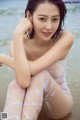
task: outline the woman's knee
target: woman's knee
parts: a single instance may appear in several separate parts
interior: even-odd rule
[[[48,71],[46,70],[44,70],[40,72],[32,77],[32,79],[37,79],[46,78],[46,77],[48,73]]]
[[[37,84],[38,82],[39,86],[41,84],[43,86],[44,90],[45,91],[51,87],[52,89],[53,85],[53,81],[55,80],[53,80],[51,75],[50,74],[47,70],[44,70],[42,71],[34,76],[33,75],[31,82],[32,80],[32,84]]]
[[[19,87],[19,86],[16,80],[14,80],[9,83],[9,88],[14,89],[18,87]]]
[[[44,88],[44,86],[46,78],[46,71],[44,71],[46,70],[42,71],[37,74],[33,76],[32,75],[31,84],[33,86],[40,86]]]

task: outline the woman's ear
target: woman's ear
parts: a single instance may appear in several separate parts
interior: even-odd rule
[[[29,11],[27,10],[26,14],[26,18],[28,18],[32,23],[32,17]]]

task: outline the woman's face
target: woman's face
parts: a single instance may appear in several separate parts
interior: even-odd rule
[[[43,3],[38,6],[33,14],[32,18],[33,22],[34,29],[35,33],[35,37],[42,40],[49,41],[52,37],[58,28],[59,26],[60,19],[60,15],[59,10],[57,6],[50,3],[46,3],[48,2],[44,3]]]

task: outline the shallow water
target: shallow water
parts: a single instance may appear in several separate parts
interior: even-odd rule
[[[69,119],[72,120],[80,120],[80,99],[79,95],[80,87],[80,21],[79,23],[80,19],[80,4],[74,4],[69,5],[68,3],[67,7],[68,9],[68,13],[66,17],[65,22],[64,28],[68,30],[74,34],[74,36],[75,40],[73,45],[71,49],[67,58],[67,76],[68,84],[71,90],[73,96],[74,102],[74,106],[71,118]],[[9,45],[13,35],[13,32],[17,24],[24,15],[24,11],[26,6],[26,0],[20,1],[22,0],[16,0],[12,1],[8,0],[0,0],[0,53],[4,53],[8,54],[9,52]],[[6,96],[6,93],[9,82],[15,78],[15,75],[13,70],[6,66],[4,66],[0,68],[0,112],[2,111],[4,104]],[[68,120],[67,118],[66,120]]]

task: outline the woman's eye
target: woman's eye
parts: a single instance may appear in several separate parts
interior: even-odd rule
[[[52,18],[53,22],[57,22],[59,19],[58,18],[54,18],[53,20]]]
[[[39,18],[39,20],[45,22],[47,20],[44,18]]]

